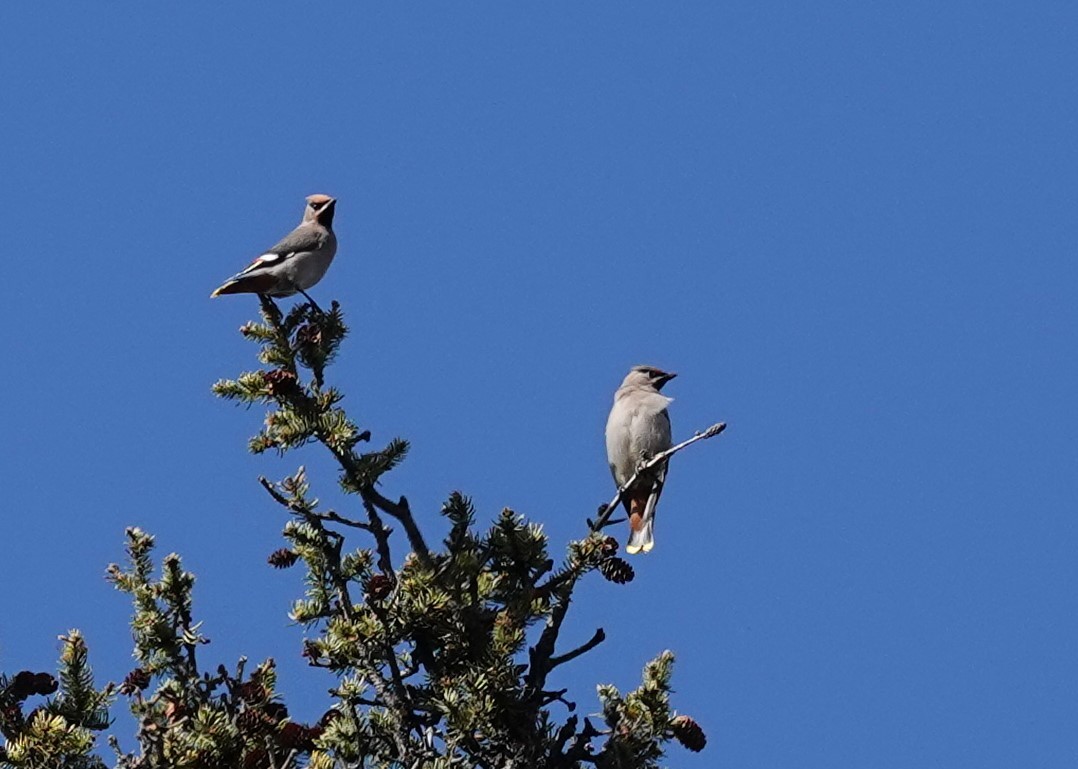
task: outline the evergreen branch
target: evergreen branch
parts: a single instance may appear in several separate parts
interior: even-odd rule
[[[425,568],[433,570],[434,566],[427,546],[420,530],[413,517],[407,499],[402,495],[396,503],[387,499],[372,487],[367,487],[361,496],[402,524],[412,549]]]
[[[372,603],[371,608],[381,623],[385,632],[385,641],[383,645],[382,652],[390,671],[391,679],[398,717],[405,726],[405,737],[409,734],[416,721],[414,704],[402,676],[393,643],[390,636],[390,621],[384,609],[380,604]]]
[[[313,430],[313,437],[325,446],[334,456],[343,470],[350,486],[359,493],[364,502],[368,502],[397,520],[403,527],[412,549],[425,568],[434,569],[430,553],[405,497],[401,497],[398,502],[391,501],[373,488],[377,477],[400,461],[407,449],[407,443],[395,440],[383,453],[357,457],[352,448],[356,441],[369,439],[369,432],[351,434],[348,440],[341,440],[338,431],[326,428]],[[265,296],[260,296],[262,316],[275,334],[268,348],[264,347],[263,352],[271,350],[274,362],[290,374],[293,380],[298,380],[297,349],[291,340],[292,331],[305,314],[295,309],[285,318],[273,300]],[[313,400],[298,388],[282,388],[275,396],[302,412],[309,411]],[[339,309],[335,306],[330,316],[322,315],[322,322],[333,322],[333,332],[329,336],[333,350],[345,332]],[[316,373],[316,388],[320,389],[323,385],[320,368]],[[361,466],[362,459],[374,459],[372,467]],[[339,421],[344,419],[343,412],[335,412]],[[332,349],[325,359],[332,356]]]
[[[385,679],[375,669],[367,669],[362,671],[364,677],[373,687],[383,704],[399,716],[405,712],[405,706],[397,694],[388,687]],[[392,737],[399,757],[403,758],[408,755],[409,730],[406,728],[394,730]]]
[[[307,625],[320,625],[320,636],[304,641],[304,655],[312,666],[330,669],[341,677],[336,705],[315,728],[292,722],[268,685],[226,681],[229,693],[212,706],[228,709],[217,744],[235,758],[268,769],[306,765],[319,769],[373,766],[497,769],[531,766],[544,769],[580,769],[584,766],[656,768],[665,743],[675,738],[688,747],[702,743],[688,723],[674,722],[667,702],[669,663],[664,656],[645,669],[644,686],[622,698],[614,687],[600,687],[599,696],[610,731],[598,732],[588,719],[553,720],[550,709],[560,701],[573,711],[565,690],[547,690],[550,673],[593,650],[607,639],[602,627],[581,645],[559,651],[560,635],[578,582],[594,569],[611,582],[630,581],[633,570],[616,556],[617,542],[602,533],[629,490],[680,450],[724,431],[722,422],[651,458],[641,458],[631,478],[600,511],[583,539],[569,543],[567,559],[555,570],[541,527],[506,509],[487,534],[475,531],[472,503],[456,491],[442,510],[452,525],[444,547],[430,551],[406,497],[394,500],[381,493],[381,478],[407,455],[408,442],[396,438],[380,450],[361,453],[356,446],[371,437],[341,409],[342,394],[322,379],[347,330],[336,301],[328,314],[299,303],[284,315],[271,298],[261,297],[263,323],[244,326],[243,334],[261,346],[259,358],[270,370],[251,372],[215,388],[219,395],[244,402],[270,404],[264,430],[252,441],[252,450],[285,452],[312,442],[322,443],[338,464],[341,489],[360,498],[364,513],[350,517],[318,509],[302,471],[276,484],[259,477],[260,485],[291,514],[283,532],[291,547],[272,554],[270,563],[281,568],[302,559],[307,566],[305,598],[295,603],[292,616]],[[143,712],[155,714],[154,728],[187,730],[199,722],[209,731],[209,716],[164,693],[147,700]],[[344,526],[370,533],[374,547],[343,554]],[[391,538],[395,529],[403,532],[413,553],[395,569]],[[162,739],[143,740],[144,754],[162,758]],[[348,591],[362,589],[361,604],[352,604]],[[545,627],[529,640],[529,628],[545,620]],[[213,689],[207,674],[207,699]],[[129,581],[138,583],[136,567]]]
[[[353,606],[347,581],[342,572],[342,551],[345,537],[337,532],[325,527],[324,522],[332,521],[367,529],[366,525],[342,517],[334,513],[317,513],[295,499],[290,499],[279,492],[271,481],[260,475],[259,482],[272,498],[291,512],[307,521],[310,526],[325,537],[328,546],[321,548],[325,556],[325,571],[338,595],[338,601],[343,615],[349,620],[353,620]]]
[[[552,575],[550,579],[545,583],[536,587],[536,592],[540,595],[551,595],[568,581],[575,581],[578,576],[573,569],[566,569],[556,574]]]
[[[274,500],[295,514],[312,517],[322,522],[331,522],[371,532],[371,525],[344,517],[334,511],[319,512],[302,509],[277,491],[273,483],[263,476],[259,476],[259,482]]]
[[[277,490],[272,482],[264,476],[259,476],[258,481],[272,498],[290,511],[297,514],[302,514],[304,511],[283,495]]]
[[[288,331],[283,324],[283,317],[280,310],[270,297],[260,294],[259,299],[263,316],[275,333],[274,348],[279,351],[291,351],[291,344]],[[294,376],[298,376],[294,355],[284,355],[284,360],[276,361]]]
[[[577,581],[585,570],[584,564],[577,564],[568,569],[564,578],[559,585],[555,604],[547,623],[536,645],[529,650],[529,669],[525,679],[525,686],[527,699],[533,700],[540,695],[549,673],[553,668],[551,661],[554,657],[555,645],[571,601],[571,596]]]
[[[682,450],[699,441],[711,438],[723,432],[726,428],[726,423],[720,422],[713,425],[704,431],[695,433],[692,437],[652,457],[638,466],[636,470],[626,483],[619,487],[614,496],[601,512],[595,522],[588,521],[590,530],[596,532],[608,525],[610,517],[626,493],[633,487],[640,477]]]
[[[335,456],[353,487],[357,489],[364,503],[376,507],[392,517],[402,524],[413,551],[425,568],[433,570],[434,566],[427,546],[420,530],[411,512],[407,499],[402,496],[398,502],[391,501],[375,489],[371,483],[365,481],[358,467],[354,453],[340,450],[341,449],[326,445]]]

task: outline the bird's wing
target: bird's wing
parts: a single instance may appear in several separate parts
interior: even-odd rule
[[[320,227],[308,225],[301,225],[287,235],[275,245],[269,249],[263,256],[274,255],[286,257],[295,253],[313,251],[324,245],[327,237],[326,231]]]
[[[296,254],[315,250],[323,245],[325,240],[325,234],[314,227],[300,226],[287,235],[273,247],[257,257],[245,268],[234,276],[231,280],[268,268],[275,267]]]
[[[672,429],[668,411],[665,407],[658,415],[657,424],[656,447],[655,453],[660,453],[668,449],[672,446]],[[660,491],[668,470],[668,461],[664,461],[657,467]]]
[[[615,401],[608,418],[605,435],[608,463],[615,481],[619,486],[628,480],[633,471],[635,461],[630,455],[630,430],[632,415],[623,398]]]

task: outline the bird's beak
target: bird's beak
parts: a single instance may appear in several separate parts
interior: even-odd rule
[[[657,379],[655,385],[657,389],[661,389],[661,387],[671,380],[677,377],[677,373],[665,373]]]

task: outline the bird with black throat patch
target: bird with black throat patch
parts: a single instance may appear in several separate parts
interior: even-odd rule
[[[306,205],[301,223],[275,245],[257,258],[246,268],[229,279],[221,286],[211,293],[211,297],[230,294],[251,293],[272,297],[285,297],[300,293],[314,304],[307,291],[322,279],[334,258],[337,248],[337,240],[332,228],[336,200],[328,195],[314,194],[306,198]]]
[[[616,484],[620,488],[630,481],[640,465],[672,446],[671,425],[667,407],[673,400],[660,392],[664,385],[677,376],[652,366],[640,365],[631,369],[615,393],[613,406],[608,418],[605,434],[608,462]],[[622,496],[621,502],[629,516],[630,532],[626,552],[630,554],[647,553],[654,547],[654,526],[656,509],[667,475],[668,461],[663,461],[640,476]]]

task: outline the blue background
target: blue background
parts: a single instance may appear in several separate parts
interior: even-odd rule
[[[275,656],[294,715],[314,719],[325,709],[330,676],[303,667],[299,630],[285,618],[301,574],[268,569],[284,516],[255,483],[258,473],[280,478],[303,462],[326,503],[341,506],[332,466],[314,447],[281,460],[244,451],[263,416],[213,399],[210,383],[254,366],[253,349],[235,331],[257,308],[253,297],[208,299],[209,291],[297,223],[307,193],[338,196],[339,256],[314,296],[343,302],[354,333],[330,375],[376,443],[404,435],[415,449],[384,491],[407,494],[434,541],[445,531],[437,509],[453,488],[473,495],[485,521],[506,505],[543,523],[558,552],[612,492],[601,436],[612,393],[630,364],[646,362],[682,373],[668,388],[676,439],[723,419],[729,432],[677,457],[660,511],[655,552],[634,560],[636,582],[588,584],[562,637],[568,648],[603,626],[610,640],[562,673],[585,714],[595,710],[594,683],[635,686],[642,664],[666,647],[677,651],[675,707],[700,720],[712,741],[699,757],[672,746],[668,763],[684,767],[1072,767],[1078,757],[1078,655],[1075,404],[1078,7],[1066,2],[751,3],[188,4],[6,3],[0,13],[0,213],[4,234],[3,426],[0,669],[52,669],[63,631],[83,628],[100,678],[119,680],[129,668],[128,603],[102,580],[106,563],[122,558],[123,527],[141,524],[199,575],[195,606],[213,643],[200,654],[206,663]],[[122,745],[133,748],[130,723],[118,722]]]

